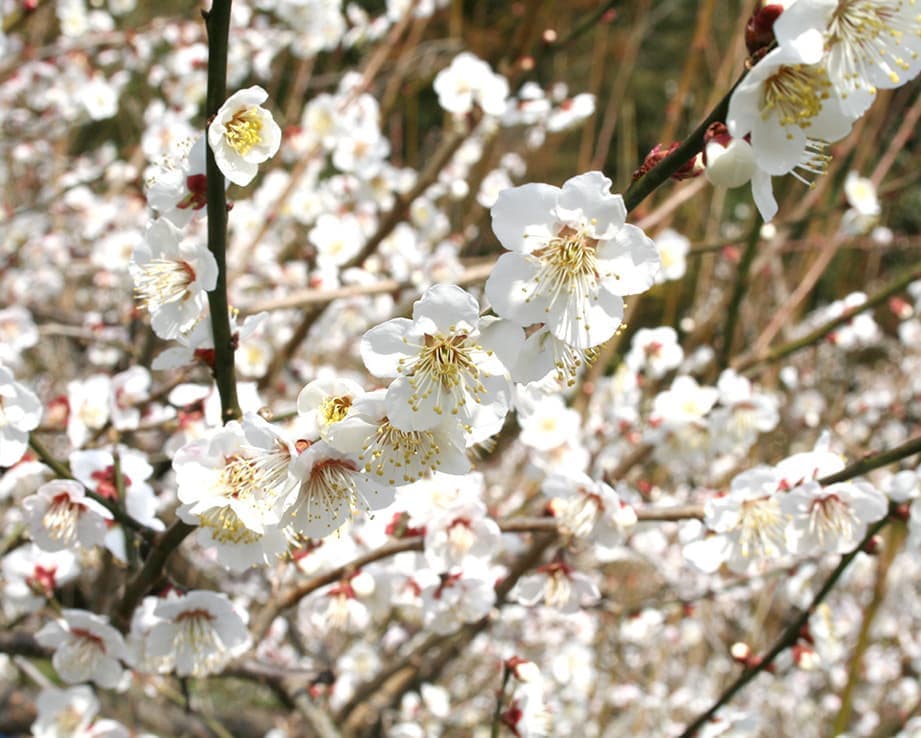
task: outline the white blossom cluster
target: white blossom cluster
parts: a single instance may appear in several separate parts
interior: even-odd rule
[[[755,736],[791,720],[777,735],[819,736],[835,718],[857,640],[865,637],[850,734],[877,735],[895,714],[900,737],[917,728],[907,716],[921,698],[917,552],[921,539],[921,478],[916,455],[834,482],[854,461],[917,437],[921,422],[921,278],[870,311],[871,286],[791,314],[778,335],[792,343],[834,323],[804,350],[768,359],[761,353],[720,356],[738,256],[745,207],[696,232],[725,237],[722,251],[702,249],[664,198],[632,211],[603,171],[561,175],[547,164],[572,127],[595,124],[595,97],[472,53],[396,43],[440,29],[457,9],[442,0],[387,0],[374,16],[363,4],[336,0],[234,0],[226,103],[207,122],[202,115],[209,44],[199,19],[158,19],[133,0],[56,0],[47,48],[31,50],[15,32],[0,38],[0,50],[23,57],[14,74],[0,61],[0,186],[0,520],[0,652],[21,635],[50,662],[50,681],[0,653],[2,681],[39,684],[31,733],[38,738],[152,738],[171,729],[129,724],[132,699],[158,703],[182,684],[189,714],[227,714],[215,685],[233,678],[296,690],[333,721],[361,734],[362,704],[388,738],[475,736],[554,736],[677,735],[775,642],[787,613],[809,612],[808,623],[756,684],[709,720],[697,736]],[[706,176],[717,185],[751,184],[765,220],[777,212],[770,176],[833,171],[826,146],[844,138],[880,91],[908,83],[919,71],[919,6],[908,0],[799,0],[771,5],[770,38],[730,97],[725,129],[705,145]],[[867,239],[881,251],[906,235],[877,179],[842,170],[834,239]],[[795,290],[782,276],[787,255],[770,249],[789,235],[781,224],[762,229],[736,336],[748,346]],[[213,378],[222,371],[208,296],[226,282],[241,417],[228,420]],[[400,96],[418,84],[444,126],[413,155],[398,127]],[[229,229],[225,271],[208,244],[208,156],[225,178]],[[126,612],[119,608],[159,544],[186,526],[193,531]],[[304,734],[304,719],[272,702],[270,719],[252,718],[272,738]],[[821,606],[809,605],[836,562],[863,546]],[[554,171],[557,185],[525,181],[533,171]],[[880,599],[875,621],[866,622],[868,592]],[[334,66],[351,57],[364,59],[360,72]],[[4,19],[19,5],[0,0]]]

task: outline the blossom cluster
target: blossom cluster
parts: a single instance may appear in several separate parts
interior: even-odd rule
[[[827,170],[829,146],[848,135],[856,120],[865,114],[880,90],[894,89],[911,81],[921,70],[921,44],[918,33],[918,15],[914,3],[871,0],[864,2],[838,2],[834,0],[798,0],[792,3],[760,3],[751,23],[760,31],[748,38],[753,66],[730,95],[725,125],[718,129],[706,146],[707,177],[714,183],[734,188],[751,181],[754,200],[765,221],[770,221],[778,210],[772,190],[771,177],[790,173],[805,182]]]
[[[828,146],[844,138],[882,90],[908,83],[918,70],[918,7],[893,0],[761,2],[750,24],[750,62],[703,151],[708,179],[727,187],[750,183],[765,221],[776,212],[770,177],[825,173],[828,232],[855,249],[816,283],[817,264],[795,254],[824,231],[762,225],[733,199],[725,214],[685,203],[693,184],[637,207],[636,187],[617,195],[606,132],[620,114],[597,79],[579,93],[556,79],[570,41],[544,58],[466,50],[477,12],[439,0],[389,0],[375,13],[339,0],[237,0],[233,3],[226,102],[204,119],[208,41],[199,19],[161,20],[133,0],[57,0],[44,48],[14,30],[0,44],[21,63],[13,72],[0,62],[2,226],[0,308],[0,625],[0,649],[48,659],[51,684],[23,659],[0,656],[0,674],[35,703],[37,738],[176,735],[190,719],[233,720],[218,690],[238,682],[256,732],[274,738],[304,734],[311,719],[396,738],[574,735],[676,735],[717,699],[739,669],[755,668],[781,631],[784,610],[808,613],[807,623],[751,689],[707,721],[697,735],[746,735],[794,719],[791,735],[816,737],[843,709],[830,695],[856,673],[854,734],[871,734],[918,703],[917,549],[921,541],[921,475],[911,454],[856,472],[873,451],[910,445],[921,427],[921,272],[904,258],[914,225],[862,157],[833,162]],[[228,206],[226,254],[208,235],[208,211],[222,190]],[[186,705],[145,722],[125,705],[159,704],[181,684]],[[873,277],[899,273],[887,299],[846,271],[857,263]],[[913,183],[913,150],[905,141],[887,189]],[[229,348],[240,412],[225,407]],[[850,566],[829,594],[821,586],[843,555]],[[216,343],[214,325],[227,317],[231,345]],[[211,313],[224,289],[231,307],[226,316]],[[870,646],[850,662],[861,632],[871,634]],[[552,49],[557,31],[548,28],[535,48]],[[878,612],[865,609],[867,592],[881,593]],[[21,4],[0,0],[6,24]]]

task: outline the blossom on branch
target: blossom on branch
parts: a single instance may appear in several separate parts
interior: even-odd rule
[[[255,178],[259,164],[274,156],[281,143],[281,130],[269,111],[260,106],[269,96],[262,87],[254,86],[232,94],[218,111],[208,128],[208,141],[220,170],[230,182],[245,187]]]

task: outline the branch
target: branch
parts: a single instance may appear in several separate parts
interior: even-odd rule
[[[121,601],[118,606],[115,613],[115,620],[125,629],[130,622],[131,616],[135,608],[142,598],[152,589],[160,578],[167,559],[178,547],[185,538],[197,528],[181,521],[176,521],[157,541],[151,550],[142,568],[127,585]]]
[[[206,144],[207,155],[206,166],[207,188],[208,247],[217,262],[218,274],[215,290],[208,292],[209,310],[214,343],[215,357],[213,373],[221,401],[223,423],[242,416],[237,397],[234,363],[234,340],[230,328],[227,289],[226,241],[227,237],[227,207],[224,176],[218,167],[211,146]],[[209,50],[206,113],[209,123],[226,99],[226,77],[229,33],[232,0],[214,0],[211,10],[203,13],[208,36]]]
[[[693,157],[703,150],[704,134],[712,123],[724,121],[728,110],[729,100],[734,91],[747,73],[747,70],[737,80],[729,91],[698,126],[675,150],[639,179],[632,183],[623,196],[627,211],[631,212],[657,188]]]

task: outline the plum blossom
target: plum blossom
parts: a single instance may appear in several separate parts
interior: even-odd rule
[[[468,52],[462,52],[455,57],[450,66],[442,70],[436,75],[433,85],[440,104],[447,111],[460,116],[472,111],[475,102],[486,114],[497,116],[502,114],[505,110],[509,90],[507,80],[502,76],[494,73],[488,64]]]
[[[443,635],[453,632],[465,624],[475,622],[488,615],[495,601],[495,592],[493,586],[493,580],[485,566],[475,564],[471,561],[462,569],[458,569],[442,574],[438,583],[430,585],[422,593],[424,624],[434,632]]]
[[[570,179],[560,188],[544,184],[530,184],[502,191],[491,210],[493,231],[508,253],[501,255],[486,284],[486,294],[497,314],[525,327],[545,323],[554,337],[582,351],[603,343],[612,337],[623,319],[623,296],[643,292],[653,285],[660,264],[654,243],[637,227],[625,224],[626,210],[621,196],[610,193],[611,181],[600,172],[590,172]]]
[[[268,97],[268,93],[259,86],[253,86],[232,94],[220,108],[208,128],[208,142],[214,154],[217,165],[226,178],[233,183],[242,186],[248,185],[256,176],[259,164],[275,155],[281,143],[281,130],[269,111],[260,106]]]
[[[587,538],[607,549],[621,543],[624,539],[626,530],[636,523],[637,519],[634,509],[622,501],[616,491],[604,482],[596,482],[584,473],[571,471],[551,473],[543,482],[542,492],[551,499],[550,508],[563,530],[579,538]]]
[[[353,405],[364,393],[364,389],[356,382],[347,378],[336,377],[316,379],[305,386],[298,395],[297,402],[298,415],[303,418],[310,431],[327,440],[331,429],[335,424],[345,419]]]
[[[730,98],[726,121],[730,135],[736,139],[749,135],[757,167],[772,175],[786,174],[799,166],[812,142],[832,143],[847,135],[853,120],[842,111],[839,98],[823,66],[818,63],[823,56],[822,11],[813,1],[793,5],[804,10],[795,27],[795,37],[784,40],[757,63],[734,90]]]
[[[0,364],[0,467],[9,467],[21,459],[29,445],[29,432],[38,426],[42,415],[42,405],[37,396],[21,384],[15,381],[12,373],[5,367]]]
[[[391,423],[388,415],[385,390],[376,390],[357,398],[345,418],[328,427],[327,436],[328,443],[342,453],[354,455],[364,472],[380,482],[394,487],[409,484],[439,471],[448,474],[465,474],[471,467],[466,455],[464,430],[449,416],[439,424],[426,430],[400,430]]]
[[[3,603],[15,612],[37,612],[49,597],[53,595],[57,588],[75,579],[80,569],[75,554],[67,549],[49,552],[32,543],[15,549],[3,557],[0,569],[3,581]]]
[[[89,730],[99,710],[100,705],[91,688],[84,685],[65,689],[45,688],[36,699],[37,717],[31,728],[32,738],[71,738],[75,736],[82,738],[90,735]]]
[[[135,249],[130,268],[137,298],[151,314],[151,327],[160,338],[171,339],[189,330],[198,320],[207,304],[207,291],[214,289],[217,280],[218,268],[214,257],[204,244],[185,239],[181,230],[166,218],[159,218],[148,225],[144,242]]]
[[[242,422],[232,421],[201,439],[186,444],[175,455],[173,462],[181,505],[177,514],[186,522],[200,526],[198,537],[203,546],[215,548],[221,564],[237,571],[259,563],[268,563],[287,549],[287,542],[280,528],[281,518],[292,486],[288,477],[288,467],[293,456],[292,446],[258,415],[248,413]]]
[[[631,340],[631,347],[625,358],[626,365],[634,372],[642,372],[654,379],[660,379],[666,374],[680,365],[684,357],[684,353],[678,341],[678,336],[674,329],[668,326],[662,326],[654,329],[641,328],[636,332]]]
[[[114,688],[121,680],[124,671],[119,661],[126,659],[126,647],[121,634],[107,622],[107,618],[83,610],[65,609],[61,611],[61,619],[46,624],[36,635],[36,639],[41,645],[56,649],[51,661],[57,672],[65,682],[72,684],[91,680],[103,688]]]
[[[290,473],[297,485],[296,498],[287,511],[284,523],[298,533],[315,538],[320,538],[331,534],[359,512],[368,512],[386,507],[393,501],[394,493],[392,486],[383,486],[374,475],[364,471],[355,457],[340,452],[324,441],[317,441],[299,455],[291,464]]]
[[[776,559],[787,552],[785,533],[788,516],[782,508],[779,492],[781,488],[781,474],[773,467],[759,466],[743,472],[733,479],[728,493],[712,498],[706,502],[704,509],[704,524],[714,533],[687,544],[684,549],[685,556],[696,566],[706,572],[714,572],[725,562],[734,572],[743,573],[752,565],[768,559]]]
[[[149,206],[155,210],[160,216],[168,219],[178,227],[185,227],[195,217],[204,213],[207,203],[206,152],[205,137],[202,133],[191,146],[178,163],[167,160],[160,162],[155,171],[146,181],[146,194]]]
[[[781,44],[798,35],[805,24],[817,24],[824,36],[825,55],[822,64],[846,114],[855,118],[861,116],[873,101],[878,89],[889,89],[901,86],[916,76],[921,68],[921,23],[915,2],[900,0],[807,0],[795,3],[784,11],[774,25],[774,33]]]
[[[868,483],[860,481],[838,483],[824,487],[815,481],[809,481],[790,491],[780,499],[781,508],[790,518],[787,528],[787,545],[792,552],[799,555],[811,555],[819,553],[848,553],[864,538],[868,525],[882,519],[888,513],[888,503],[885,496]]]
[[[501,551],[501,532],[497,523],[487,516],[485,505],[479,500],[462,501],[436,514],[427,522],[425,529],[424,550],[425,561],[435,572],[445,572],[456,567],[469,567],[471,563],[486,564]]]
[[[506,366],[500,358],[514,356],[523,340],[521,330],[509,322],[480,319],[478,302],[471,295],[455,285],[438,284],[430,287],[414,305],[412,319],[398,318],[386,322],[368,331],[361,341],[362,358],[371,373],[379,377],[395,377],[386,394],[387,415],[393,427],[406,431],[428,430],[442,423],[444,418],[453,416],[461,423],[472,428],[479,423],[500,424],[508,411],[510,388]]]
[[[219,671],[234,658],[247,650],[251,643],[244,619],[225,594],[195,589],[179,597],[162,599],[155,607],[153,614],[158,620],[147,635],[146,650],[149,657],[160,663],[162,672],[174,671],[177,676],[192,676],[200,678]]]
[[[23,500],[22,504],[27,516],[31,536],[37,545],[48,552],[79,546],[86,548],[104,544],[107,530],[107,522],[113,518],[112,513],[104,506],[87,496],[85,488],[78,482],[71,480],[55,480],[44,484],[32,495]]]
[[[124,446],[119,446],[111,451],[96,449],[73,452],[69,458],[71,469],[76,479],[88,489],[113,502],[122,504],[128,514],[135,520],[153,530],[162,531],[166,526],[157,516],[158,501],[152,488],[146,481],[153,473],[153,468],[143,454]],[[119,524],[111,524],[106,535],[106,547],[122,561],[127,560],[125,545],[124,531]],[[118,462],[125,499],[120,500],[115,468],[116,461],[113,451],[118,454]]]
[[[600,592],[596,584],[586,575],[579,572],[561,560],[555,560],[537,568],[536,572],[522,577],[514,587],[511,596],[522,604],[532,606],[542,602],[547,606],[555,608],[565,614],[571,614],[579,611],[582,606],[598,600]]]

